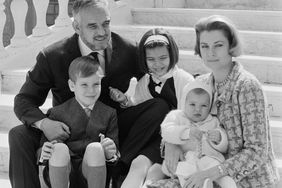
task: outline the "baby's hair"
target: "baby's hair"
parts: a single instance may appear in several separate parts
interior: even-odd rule
[[[190,93],[193,93],[197,95],[202,95],[207,94],[208,98],[209,96],[209,102],[210,100],[210,95],[209,94],[205,89],[201,88],[195,88],[191,90],[190,90],[187,95]]]
[[[94,74],[98,73],[99,67],[100,67],[99,63],[94,57],[90,56],[82,56],[73,60],[69,67],[69,77],[71,81],[76,82],[77,78],[79,77],[83,78],[88,77]]]

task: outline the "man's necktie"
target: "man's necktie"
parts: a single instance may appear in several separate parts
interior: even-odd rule
[[[99,62],[98,53],[99,52],[91,52],[89,55],[93,57],[97,62]]]
[[[105,61],[103,59],[103,55],[102,55],[97,52],[92,52],[88,55],[91,56],[99,63],[99,64],[101,68],[101,71],[99,72],[101,75],[105,75]],[[100,57],[102,59],[99,59],[99,55]]]
[[[90,117],[91,113],[91,109],[89,108],[84,108],[86,114],[88,118]]]

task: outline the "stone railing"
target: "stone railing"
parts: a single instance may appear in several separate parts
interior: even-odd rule
[[[52,28],[63,27],[71,25],[71,19],[68,14],[68,0],[58,0],[59,8],[59,14],[55,21],[55,25],[51,28],[47,26],[46,21],[46,16],[49,0],[34,0],[33,3],[36,15],[36,25],[32,30],[32,34],[29,36],[26,35],[25,28],[26,19],[27,15],[28,7],[26,0],[12,0],[9,8],[10,8],[13,18],[14,34],[10,41],[10,45],[4,47],[3,41],[3,37],[0,37],[0,58],[2,59],[10,55],[14,55],[13,51],[17,51],[28,46],[32,45],[33,42],[30,37],[38,37],[36,38],[44,37],[53,33]],[[4,0],[0,0],[0,36],[3,36],[4,27],[6,22],[6,16],[4,11],[5,7],[4,4]]]
[[[23,53],[22,50],[35,44],[35,42],[42,41],[52,35],[56,35],[59,29],[57,28],[67,28],[72,31],[71,26],[71,19],[68,12],[69,0],[56,0],[58,4],[58,14],[53,26],[48,27],[46,23],[46,18],[47,10],[50,0],[0,0],[0,71],[1,69],[1,65],[16,54]],[[112,23],[117,25],[128,24],[132,24],[132,16],[130,12],[132,8],[143,8],[147,7],[154,8],[184,8],[182,7],[198,8],[207,6],[215,6],[211,0],[202,1],[204,0],[108,0],[112,17]],[[13,31],[14,35],[11,37],[10,44],[4,47],[3,40],[3,33],[6,20],[5,8],[4,2],[9,2],[9,9],[12,15],[13,19],[9,18],[13,21]],[[27,2],[33,3],[35,18],[31,20],[27,15],[29,7]],[[31,35],[27,36],[25,31],[26,27],[26,22],[31,22],[35,22],[32,28]],[[276,5],[281,8],[282,0],[268,0],[268,4],[272,6]],[[262,4],[267,1],[259,0],[255,3]],[[48,38],[47,44],[54,41]],[[54,37],[51,39],[57,40],[60,38],[60,37]],[[224,5],[225,0],[217,0],[222,1],[221,5]],[[241,2],[244,0],[236,0],[237,4]],[[61,38],[65,36],[61,30]],[[229,3],[235,2],[235,0],[231,0]],[[255,2],[253,1],[244,1],[245,2]],[[44,46],[42,43],[39,47]]]
[[[66,36],[65,34],[72,32],[71,25],[71,18],[69,15],[68,8],[70,0],[57,0],[58,15],[53,26],[47,27],[46,20],[47,11],[50,0],[0,0],[0,72],[3,64],[10,64],[15,58],[15,56],[21,55],[25,55],[37,41],[37,45],[35,49],[39,47],[45,46],[42,42],[46,42],[46,45],[53,41],[49,40],[57,40]],[[131,24],[131,16],[130,9],[134,7],[155,7],[155,0],[108,0],[111,12],[113,24]],[[4,29],[7,17],[6,18],[7,9],[9,9],[9,14],[11,14],[9,20],[11,22],[13,31],[8,31],[11,36],[8,46],[3,44],[3,38]],[[29,28],[31,34],[27,37],[26,24],[32,22],[36,23],[32,23],[32,29]],[[30,11],[30,4],[32,4],[33,17],[27,15],[29,9]],[[62,28],[68,28],[67,33],[62,32]],[[49,37],[55,35],[63,35],[55,37]],[[5,7],[8,3],[10,7]],[[16,60],[24,60],[19,58]],[[38,45],[39,42],[42,45]]]

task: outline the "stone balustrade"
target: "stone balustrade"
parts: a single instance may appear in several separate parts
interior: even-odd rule
[[[0,0],[0,59],[8,58],[14,55],[15,53],[20,51],[18,49],[33,45],[34,41],[33,38],[44,38],[51,34],[56,32],[56,28],[71,26],[71,19],[69,15],[69,6],[74,0]],[[148,8],[146,7],[155,8],[198,8],[202,7],[219,8],[222,4],[223,8],[225,0],[218,0],[217,4],[210,0],[205,1],[201,0],[108,0],[112,16],[112,23],[118,25],[130,24],[132,21],[131,8]],[[264,1],[258,0],[254,6],[254,1],[231,0],[229,3],[229,9],[233,7],[235,10],[239,5],[247,7],[250,6],[257,7],[257,6],[271,9],[271,7],[275,7],[277,9],[282,10],[282,1],[278,0],[268,0],[268,6],[267,8]],[[46,18],[48,7],[51,3],[56,3],[55,10],[58,14],[52,27],[47,27]],[[9,46],[4,46],[3,41],[4,29],[7,18],[12,27],[12,31],[8,31],[11,39]],[[28,15],[31,11],[33,15]],[[29,33],[26,31],[29,27]],[[28,33],[29,36],[25,35]]]
[[[71,25],[70,8],[74,0],[0,0],[0,60],[0,65],[6,62],[6,60],[20,53],[25,49],[33,45],[37,41],[47,39],[51,34],[55,35],[59,28],[65,27],[69,28]],[[133,5],[139,7],[141,3],[153,7],[152,2],[155,0],[125,0],[121,1],[113,0],[108,0],[110,9],[114,12],[128,3]],[[130,17],[129,15],[130,9],[126,7],[127,11],[120,11],[127,14],[123,17],[126,22],[130,22]],[[115,13],[113,16],[113,20],[120,19]],[[53,17],[50,25],[50,13]],[[146,1],[150,1],[151,3],[147,3]],[[48,20],[48,25],[45,21]],[[54,22],[55,15],[56,17]],[[45,16],[49,15],[49,17]]]
[[[19,51],[19,49],[32,45],[32,40],[30,40],[30,37],[44,37],[54,32],[54,28],[59,27],[71,26],[71,19],[68,13],[68,8],[69,0],[58,0],[59,13],[55,21],[55,25],[51,27],[53,28],[47,26],[46,19],[47,9],[49,4],[49,0],[34,0],[32,1],[35,11],[36,18],[35,16],[36,23],[34,27],[30,36],[26,36],[26,20],[30,18],[31,17],[27,17],[28,8],[28,4],[26,0],[13,0],[5,5],[9,4],[9,10],[11,11],[13,24],[13,30],[14,34],[10,41],[10,45],[4,47],[3,41],[3,37],[4,29],[6,21],[5,7],[4,0],[0,0],[0,55],[0,59],[7,58],[7,56],[15,54],[14,53],[10,54],[9,51]],[[18,49],[16,50],[10,50],[12,49]]]

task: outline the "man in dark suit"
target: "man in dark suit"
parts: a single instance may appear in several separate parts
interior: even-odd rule
[[[100,101],[116,109],[118,114],[119,136],[123,141],[120,145],[121,158],[118,167],[128,167],[133,159],[151,143],[156,143],[154,150],[158,158],[158,141],[156,142],[153,137],[159,129],[159,125],[168,111],[167,105],[162,101],[157,99],[153,99],[134,107],[126,109],[122,109],[119,104],[110,99],[109,92],[109,86],[116,88],[123,92],[127,90],[131,78],[141,76],[138,70],[136,45],[110,31],[110,14],[106,4],[106,0],[76,0],[73,5],[73,17],[74,15],[73,27],[76,33],[72,36],[55,43],[44,49],[38,54],[36,64],[27,74],[26,80],[19,93],[15,98],[14,111],[23,124],[11,129],[9,133],[10,159],[9,176],[13,188],[35,188],[40,187],[38,175],[38,167],[36,164],[36,152],[39,146],[39,141],[42,133],[50,140],[60,139],[65,140],[69,138],[69,131],[67,126],[62,122],[50,120],[39,108],[44,102],[51,89],[53,100],[53,106],[58,105],[73,97],[73,93],[69,90],[67,82],[68,78],[68,68],[73,59],[80,56],[95,52],[93,53],[97,56],[105,76],[102,81]],[[119,174],[118,170],[115,174]]]

